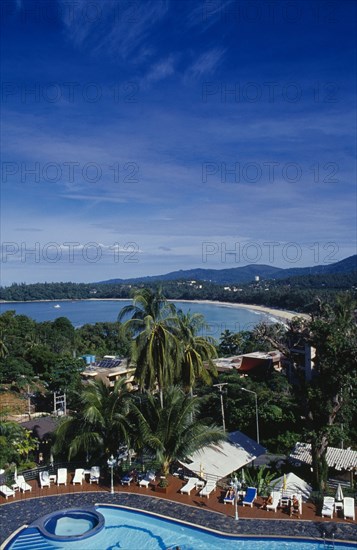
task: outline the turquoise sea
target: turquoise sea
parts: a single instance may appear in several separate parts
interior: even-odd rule
[[[36,302],[0,303],[0,313],[10,310],[15,310],[17,314],[22,314],[30,317],[39,322],[49,320],[54,320],[59,317],[67,317],[72,323],[76,327],[89,323],[104,322],[114,322],[121,308],[131,303],[130,301],[105,300],[82,300],[84,301]],[[185,312],[189,311],[203,314],[208,325],[205,334],[218,339],[223,331],[227,329],[236,332],[244,330],[251,330],[260,321],[273,322],[278,321],[273,316],[244,308],[216,303],[178,302],[174,304]]]

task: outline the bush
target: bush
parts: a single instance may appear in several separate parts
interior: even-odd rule
[[[159,487],[164,488],[168,487],[169,483],[166,477],[165,478],[161,478],[158,484]]]

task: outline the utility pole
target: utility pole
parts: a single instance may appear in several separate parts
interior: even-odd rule
[[[223,399],[223,390],[222,388],[227,385],[229,384],[227,383],[221,383],[217,384],[214,384],[213,386],[218,388],[219,390],[221,405],[222,423],[223,428],[224,432],[226,431],[225,420],[224,406]]]
[[[256,424],[256,437],[258,445],[260,443],[259,428],[258,406],[257,395],[257,393],[253,391],[243,387],[239,388],[243,391],[253,394],[254,394],[255,398],[255,404]]]

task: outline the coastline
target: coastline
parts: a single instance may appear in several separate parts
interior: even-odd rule
[[[232,308],[240,308],[255,311],[269,315],[274,317],[278,320],[285,321],[290,320],[294,317],[299,316],[309,320],[310,316],[307,314],[278,309],[270,307],[251,304],[226,302],[211,300],[205,300],[169,299],[170,302],[197,303],[208,304]],[[24,301],[5,301],[1,300],[0,304],[11,304],[42,303],[59,302],[105,301],[130,301],[130,298],[86,298],[84,299],[77,299],[73,300],[69,299],[44,299]]]
[[[213,304],[225,307],[236,308],[241,308],[259,312],[267,314],[285,321],[290,320],[294,317],[299,316],[308,319],[311,317],[308,314],[272,308],[272,307],[241,303],[224,302],[211,300],[188,300],[183,299],[179,300],[168,300],[170,301],[192,303],[200,303]]]

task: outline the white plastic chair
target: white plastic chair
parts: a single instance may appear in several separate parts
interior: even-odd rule
[[[355,520],[355,503],[354,498],[350,497],[344,497],[343,502],[343,511],[344,519],[350,519]]]
[[[206,484],[203,488],[199,493],[199,496],[204,497],[202,496],[206,496],[208,499],[209,497],[209,496],[216,488],[216,482],[211,480],[208,480]]]
[[[155,481],[156,477],[154,472],[147,472],[145,476],[141,481],[140,479],[139,486],[141,486],[147,488],[152,481]]]
[[[189,495],[192,490],[197,487],[196,486],[197,482],[199,482],[199,479],[195,477],[190,477],[192,478],[189,478],[187,483],[180,489],[180,492],[183,494],[187,494]]]
[[[4,485],[0,485],[0,493],[4,495],[7,500],[9,496],[15,497],[15,491],[9,488],[8,486]]]
[[[277,510],[280,500],[280,492],[272,491],[271,495],[272,497],[272,503],[266,505],[266,509],[269,511],[272,511],[277,512]]]
[[[50,487],[50,483],[49,472],[47,471],[41,471],[39,474],[39,478],[41,489],[45,487]]]
[[[82,485],[84,477],[84,469],[82,468],[76,468],[75,471],[74,476],[72,482],[74,484],[78,483],[81,485]]]
[[[32,486],[26,482],[24,477],[23,475],[19,475],[15,478],[15,482],[23,492],[30,491],[31,493],[32,489]]]
[[[62,484],[67,485],[67,468],[59,468],[57,471],[57,485],[58,485]]]
[[[334,497],[324,497],[323,500],[323,505],[321,515],[324,516],[333,518],[334,506],[335,501]]]

